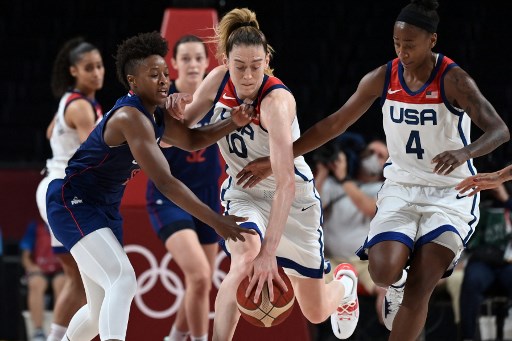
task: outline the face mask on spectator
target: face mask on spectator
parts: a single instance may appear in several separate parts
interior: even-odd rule
[[[361,160],[361,167],[364,172],[369,175],[374,176],[378,175],[382,173],[382,167],[376,154],[371,154],[371,155]]]

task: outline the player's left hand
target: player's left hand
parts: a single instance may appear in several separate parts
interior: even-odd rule
[[[192,95],[184,93],[173,93],[167,97],[165,104],[165,108],[170,115],[174,118],[180,121],[184,121],[184,111],[187,104],[191,103],[193,98]]]
[[[466,149],[462,148],[463,149],[445,151],[437,155],[432,159],[431,163],[436,164],[433,172],[440,175],[446,175],[450,174],[453,170],[467,161],[470,157],[469,153]]]
[[[263,289],[265,283],[267,283],[270,301],[274,302],[273,280],[275,280],[280,287],[286,292],[288,291],[286,284],[279,274],[275,255],[266,255],[261,252],[253,261],[253,271],[250,277],[250,281],[245,294],[248,298],[255,285],[256,287],[254,297],[254,303],[257,303]]]

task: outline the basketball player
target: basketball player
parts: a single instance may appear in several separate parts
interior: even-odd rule
[[[460,196],[454,187],[463,179],[475,173],[472,158],[487,154],[509,139],[508,129],[493,107],[481,93],[472,78],[448,57],[432,51],[437,41],[438,3],[434,0],[414,0],[400,11],[394,26],[393,39],[397,58],[364,75],[356,91],[338,111],[314,125],[294,144],[294,155],[302,155],[339,135],[367,111],[374,101],[380,97],[384,128],[390,157],[384,170],[385,183],[378,195],[377,213],[372,221],[367,239],[357,254],[363,259],[368,257],[371,277],[377,285],[388,288],[383,307],[383,314],[386,327],[391,330],[390,340],[416,340],[425,324],[430,296],[440,278],[450,274],[479,219],[479,197]],[[238,172],[239,182],[249,187],[253,186],[269,173],[268,160],[264,160]],[[485,132],[471,144],[469,138],[471,120]],[[410,264],[409,271],[403,270]]]
[[[207,341],[209,321],[209,295],[211,288],[211,280],[218,248],[218,236],[214,230],[179,207],[160,192],[153,181],[148,180],[146,196],[147,208],[153,228],[184,274],[186,286],[184,296],[169,335],[168,341],[185,341],[190,333],[192,341]],[[215,144],[206,148],[190,152],[166,145],[161,141],[160,146],[169,164],[174,176],[190,188],[195,195],[216,212],[220,212],[220,204],[218,182],[221,169],[219,159],[218,148]],[[200,38],[187,34],[177,41],[173,49],[172,67],[178,71],[178,78],[170,84],[170,93],[182,92],[193,94],[204,78],[209,63],[206,46]],[[188,125],[204,126],[209,123],[212,113],[210,112],[203,118],[189,117],[184,121]]]
[[[357,280],[354,270],[349,264],[343,264],[336,270],[336,279],[327,284],[323,280],[324,264],[320,201],[313,184],[312,172],[302,157],[294,159],[292,151],[292,143],[300,134],[294,98],[288,88],[278,79],[272,76],[269,63],[272,51],[259,27],[255,13],[245,8],[232,10],[223,17],[216,30],[218,42],[217,51],[224,64],[211,71],[196,91],[193,102],[186,107],[185,114],[194,116],[200,113],[206,113],[214,105],[213,122],[222,122],[229,119],[233,109],[245,101],[251,101],[258,116],[249,124],[231,133],[217,143],[227,164],[228,177],[222,186],[221,199],[227,213],[246,216],[250,219],[240,225],[246,229],[257,231],[259,235],[249,235],[244,243],[234,243],[228,239],[223,242],[231,258],[230,269],[219,290],[216,300],[213,339],[224,341],[232,339],[240,314],[236,305],[237,288],[244,277],[248,276],[252,278],[247,294],[254,288],[257,300],[265,283],[269,285],[270,299],[274,300],[272,278],[282,287],[286,287],[278,273],[278,264],[284,268],[290,279],[298,302],[305,317],[313,323],[321,323],[332,314],[337,335],[346,339],[352,334],[357,323],[359,311],[356,292]],[[248,161],[269,153],[275,175],[263,181],[254,189],[247,190],[235,185],[233,178]]]
[[[192,130],[173,119],[159,107],[165,105],[171,110],[180,111],[191,97],[175,94],[168,98],[169,82],[168,69],[164,58],[168,50],[167,44],[157,31],[138,35],[126,40],[118,47],[116,63],[118,77],[122,84],[129,89],[129,93],[119,99],[69,161],[65,179],[54,179],[48,186],[47,199],[48,219],[56,237],[71,253],[79,267],[87,297],[87,303],[72,318],[65,336],[67,340],[91,340],[99,333],[101,340],[125,340],[130,306],[136,290],[135,273],[122,246],[122,220],[119,209],[126,183],[143,168],[162,193],[182,207],[212,227],[225,238],[243,240],[243,230],[235,223],[246,219],[233,216],[221,216],[200,201],[191,191],[172,175],[166,161],[157,144],[160,140],[187,150],[203,148],[236,128],[249,123],[251,110],[246,110],[246,106],[239,106],[233,118],[218,124]]]
[[[48,224],[46,209],[46,193],[49,182],[54,179],[62,179],[65,175],[65,169],[70,158],[93,129],[95,125],[102,117],[102,108],[95,99],[96,92],[102,88],[104,77],[104,67],[101,55],[97,48],[79,36],[66,42],[59,52],[54,63],[51,83],[53,93],[57,98],[61,98],[57,112],[47,129],[47,134],[52,150],[52,158],[46,161],[46,175],[39,184],[36,193],[36,199],[40,213],[44,221]],[[47,341],[58,341],[62,340],[69,322],[78,309],[86,303],[85,294],[79,272],[76,263],[71,255],[54,236],[52,232],[51,239],[54,252],[62,265],[65,277],[64,286],[54,305],[52,326]]]

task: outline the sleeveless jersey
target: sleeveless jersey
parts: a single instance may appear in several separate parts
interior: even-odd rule
[[[459,149],[470,143],[470,131],[471,121],[469,117],[462,109],[454,107],[447,101],[444,89],[444,77],[449,70],[458,66],[451,59],[439,54],[434,68],[428,81],[417,91],[410,91],[403,77],[403,67],[398,58],[387,63],[386,79],[381,100],[383,119],[383,125],[390,157],[384,169],[384,177],[398,183],[445,187],[454,186],[463,179],[476,173],[471,159],[458,167],[448,175],[438,175],[433,172],[435,165],[430,162],[437,154],[449,150]]]
[[[226,173],[232,178],[236,178],[236,175],[247,163],[260,157],[266,157],[270,155],[269,140],[268,131],[260,123],[259,119],[254,119],[251,123],[232,132],[217,142],[227,165]],[[212,119],[212,123],[229,118],[233,107],[238,106],[244,102],[236,96],[236,91],[230,77],[229,72],[227,72],[219,88],[214,104],[214,113]],[[257,97],[253,104],[258,115],[262,100],[273,90],[281,88],[290,91],[278,78],[265,75],[262,84],[258,91]],[[311,170],[302,156],[294,159],[295,180],[297,185],[306,184],[312,180],[313,176]],[[256,188],[264,190],[274,191],[276,187],[275,177],[272,175],[259,183]],[[296,115],[291,127],[293,141],[297,140],[300,135],[300,129]]]
[[[98,205],[119,205],[125,189],[126,183],[139,172],[140,168],[132,154],[129,145],[125,142],[120,145],[111,147],[104,142],[103,134],[106,124],[119,108],[129,106],[137,109],[153,123],[155,138],[158,142],[164,132],[163,113],[157,107],[154,120],[152,114],[147,112],[138,96],[131,92],[124,96],[119,98],[113,108],[106,114],[104,118],[95,128],[69,161],[66,171],[65,186],[71,186],[80,196],[76,200]]]
[[[221,172],[221,168],[219,158],[219,151],[217,145],[214,144],[210,146],[194,152],[188,152],[176,147],[161,147],[162,152],[169,163],[173,176],[180,180],[188,187],[192,189],[207,186],[218,186],[218,181]],[[150,202],[159,199],[169,200],[163,194],[159,192],[154,183],[148,179],[147,190],[147,198]],[[209,124],[214,110],[210,110],[194,127],[201,127]],[[168,93],[171,94],[179,91],[176,87],[175,83],[173,83]]]
[[[52,158],[47,160],[46,165],[48,174],[53,178],[63,178],[65,175],[65,169],[68,163],[68,161],[79,147],[80,145],[80,140],[76,129],[69,127],[66,123],[64,116],[66,110],[69,104],[76,100],[81,99],[87,100],[92,106],[96,116],[96,124],[103,117],[102,109],[99,103],[86,97],[80,92],[76,90],[66,92],[61,98],[56,116],[55,125],[50,138],[50,143],[52,151]]]

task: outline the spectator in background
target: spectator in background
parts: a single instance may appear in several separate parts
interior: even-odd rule
[[[208,340],[209,312],[209,296],[215,260],[218,252],[218,236],[214,229],[191,215],[170,200],[160,192],[153,181],[148,180],[146,195],[148,211],[153,228],[184,274],[186,286],[185,294],[173,325],[169,333],[168,341],[185,341],[190,333],[192,341]],[[217,144],[195,151],[187,151],[160,142],[159,146],[166,158],[175,177],[180,180],[214,211],[220,212],[220,203],[218,183],[221,171]],[[186,35],[178,40],[174,46],[171,64],[178,72],[178,78],[171,82],[169,93],[182,92],[193,94],[203,80],[209,63],[206,46],[200,38],[190,35]],[[204,118],[196,117],[186,117],[184,122],[189,126],[199,126],[208,125],[213,112],[211,110]]]
[[[45,223],[39,220],[34,220],[29,223],[26,231],[20,243],[20,248],[22,252],[22,264],[25,271],[26,279],[28,290],[28,299],[27,303],[34,331],[30,341],[45,341],[46,337],[43,328],[45,305],[45,294],[50,283],[53,291],[55,301],[64,285],[64,278],[61,265],[58,260],[52,252],[49,229]]]
[[[368,234],[370,223],[376,212],[376,199],[377,193],[382,186],[382,168],[377,154],[366,148],[358,155],[354,153],[348,153],[334,144],[330,144],[316,151],[314,158],[316,166],[315,182],[322,199],[322,206],[324,210],[324,238],[326,254],[334,267],[343,262],[349,262],[355,267],[359,275],[359,282],[369,294],[377,296],[376,304],[377,314],[381,322],[381,306],[385,290],[375,285],[370,276],[368,269],[368,262],[360,260],[355,253],[364,242]],[[356,159],[349,162],[347,155],[356,155]],[[351,168],[351,164],[357,166]]]
[[[377,157],[382,168],[383,168],[389,158],[389,154],[386,143],[381,140],[378,139],[374,140],[368,144],[368,149],[374,153]]]
[[[105,72],[101,53],[95,46],[78,36],[69,40],[64,44],[58,53],[53,66],[51,85],[54,96],[60,99],[59,107],[53,119],[47,129],[47,134],[52,150],[52,158],[47,160],[45,169],[46,175],[39,184],[36,193],[36,199],[39,211],[44,221],[48,223],[46,208],[46,193],[49,183],[55,178],[64,178],[68,161],[102,117],[102,109],[95,98],[96,92],[102,88]],[[58,341],[62,340],[71,318],[81,306],[85,305],[85,293],[77,265],[70,253],[52,234],[51,244],[56,255],[63,267],[65,278],[65,284],[59,299],[55,302],[53,320],[50,333],[47,341]],[[50,225],[50,229],[56,228]]]
[[[503,290],[510,299],[512,299],[512,226],[511,221],[512,199],[510,194],[502,183],[497,188],[487,191],[491,196],[490,200],[485,201],[482,198],[481,213],[481,218],[469,245],[469,259],[465,270],[460,299],[461,321],[462,336],[464,340],[472,340],[475,336],[476,326],[481,304],[487,291],[493,289]],[[487,192],[482,192],[484,197]]]

